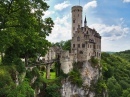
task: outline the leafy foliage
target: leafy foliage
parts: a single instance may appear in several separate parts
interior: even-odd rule
[[[28,65],[28,58],[33,58],[37,56],[37,54],[45,55],[45,54],[47,50],[50,45],[50,43],[46,40],[46,36],[48,36],[51,32],[52,28],[54,24],[51,18],[47,18],[43,20],[42,17],[44,15],[43,12],[44,12],[50,7],[42,0],[24,0],[20,1],[16,0],[4,0],[0,1],[0,35],[1,33],[0,39],[1,37],[0,44],[1,46],[0,51],[1,53],[5,53],[4,60],[4,64],[7,63],[9,63],[8,64],[13,62],[15,58],[25,58],[25,64]],[[44,51],[43,49],[44,47]]]
[[[5,96],[9,93],[8,92],[13,84],[13,81],[10,75],[5,66],[0,66],[0,97]]]
[[[130,50],[127,50],[123,51],[115,53],[115,55],[121,56],[120,57],[125,59],[129,61],[127,62],[130,62]]]
[[[97,83],[96,84],[95,88],[96,92],[96,95],[99,97],[102,95],[100,94],[104,94],[103,93],[107,88],[107,86],[105,82],[102,78],[99,78]]]
[[[127,89],[130,87],[129,79],[130,81],[130,64],[126,57],[124,58],[121,56],[118,55],[122,55],[122,52],[120,52],[117,54],[113,53],[115,54],[102,53],[102,57],[101,55],[102,60],[101,61],[103,74],[103,78],[104,78],[107,85],[108,91],[108,93],[109,97],[126,97],[124,93],[125,92],[127,91],[128,93]],[[126,53],[126,55],[124,54],[123,56],[129,56],[130,53]]]
[[[75,69],[74,69],[68,74],[69,76],[69,80],[70,80],[72,84],[77,85],[79,87],[81,87],[83,83],[83,81],[81,77],[81,73],[80,75],[79,70]]]
[[[130,97],[130,88],[125,89],[127,90],[123,90],[123,93],[121,97]]]
[[[46,89],[46,97],[61,97],[59,89],[61,88],[56,84],[51,84],[53,85],[49,85]]]
[[[46,38],[51,32],[52,28],[54,24],[51,18],[46,18],[43,20],[44,13],[49,7],[46,2],[43,1],[45,0],[0,0],[0,47],[0,54],[4,56],[1,56],[1,60],[2,66],[0,63],[0,96],[3,97],[33,97],[34,95],[34,91],[31,86],[31,81],[35,75],[37,79],[36,79],[34,83],[33,82],[34,87],[37,86],[38,88],[43,85],[43,79],[42,79],[38,69],[34,68],[31,72],[31,70],[26,72],[25,66],[28,66],[29,62],[29,59],[36,59],[38,55],[45,55],[47,51],[49,46],[51,46],[51,44]],[[25,78],[24,77],[25,75],[20,79],[19,84],[20,85],[16,86],[16,81],[19,80],[19,75],[21,76],[24,71],[24,74],[27,74]],[[21,60],[21,58],[25,58],[25,65]],[[27,81],[26,77],[27,78],[29,79]]]
[[[91,57],[90,61],[93,67],[100,65],[99,64],[99,59],[92,57]]]
[[[56,46],[63,48],[61,49],[70,51],[71,49],[71,40],[66,40],[68,41],[64,41],[58,42],[54,44],[51,45]]]
[[[34,91],[29,84],[30,83],[26,80],[25,79],[22,83],[12,90],[10,91],[9,92],[7,96],[8,97],[27,97],[25,96],[29,97],[33,97],[34,95]]]

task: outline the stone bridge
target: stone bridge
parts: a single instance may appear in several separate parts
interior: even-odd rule
[[[27,66],[26,69],[31,69],[31,70],[35,67],[43,65],[47,66],[46,67],[46,78],[49,79],[50,79],[50,69],[52,64],[56,62],[59,62],[60,60],[60,58],[61,48],[57,47],[53,47],[49,48],[49,49],[47,53],[44,57],[39,57],[36,62],[33,66]]]

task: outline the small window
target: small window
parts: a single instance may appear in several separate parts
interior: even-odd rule
[[[73,48],[75,48],[75,44],[73,44]]]
[[[79,18],[79,13],[78,16]]]
[[[75,23],[75,20],[73,20],[73,23]]]
[[[78,25],[78,28],[80,28],[80,25]]]
[[[75,30],[75,27],[73,27],[73,30]]]
[[[79,49],[80,48],[80,44],[78,44]]]
[[[99,55],[100,57],[100,52]]]
[[[82,48],[85,48],[85,44],[82,44]]]
[[[77,41],[80,41],[80,37],[77,37]]]
[[[81,54],[83,54],[83,51],[78,52]]]

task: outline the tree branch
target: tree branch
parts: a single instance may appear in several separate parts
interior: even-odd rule
[[[10,14],[10,10],[13,2],[15,0],[11,0],[10,4],[9,2],[8,11],[8,16]]]

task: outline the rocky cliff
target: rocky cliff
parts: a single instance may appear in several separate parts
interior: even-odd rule
[[[62,97],[96,97],[96,93],[93,88],[93,86],[97,84],[98,79],[101,75],[100,72],[99,68],[100,70],[99,66],[92,66],[92,64],[91,64],[87,61],[86,62],[82,62],[84,63],[78,65],[81,65],[79,70],[83,81],[82,87],[78,87],[77,85],[72,84],[69,80],[69,78],[65,79],[62,84],[62,88],[61,91]]]

